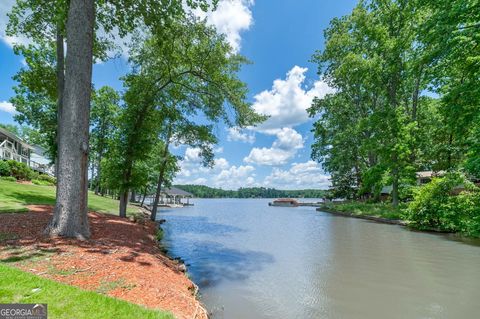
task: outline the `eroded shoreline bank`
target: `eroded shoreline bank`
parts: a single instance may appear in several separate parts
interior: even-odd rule
[[[28,213],[1,214],[0,233],[10,233],[11,237],[0,242],[0,259],[12,266],[35,275],[100,293],[149,308],[169,311],[178,319],[195,318],[204,319],[208,318],[207,312],[196,296],[197,287],[184,273],[183,265],[165,255],[162,251],[156,239],[157,224],[145,218],[134,221],[111,215],[91,212],[89,218],[92,235],[90,239],[85,241],[61,238],[51,238],[43,236],[43,230],[52,216],[52,207],[44,205],[31,205]]]
[[[350,217],[362,219],[369,220],[381,223],[390,224],[394,225],[407,226],[408,224],[409,223],[403,220],[393,219],[389,219],[387,218],[368,215],[360,215],[352,213],[335,210],[328,207],[323,206],[323,207],[316,208],[316,211],[329,213],[346,217]]]

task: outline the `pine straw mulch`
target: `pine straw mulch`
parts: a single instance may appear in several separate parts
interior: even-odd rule
[[[149,221],[137,223],[111,215],[89,212],[90,229],[92,234],[90,239],[85,241],[70,239],[44,237],[43,232],[52,215],[52,207],[43,205],[31,205],[28,213],[0,214],[0,261],[40,276],[101,293],[151,308],[167,310],[172,312],[176,318],[207,318],[206,313],[194,296],[195,286],[183,273],[179,264],[162,254],[155,240],[156,224]]]

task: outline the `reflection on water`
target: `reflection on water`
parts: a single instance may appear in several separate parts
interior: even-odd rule
[[[184,259],[191,277],[201,288],[202,300],[214,314],[214,318],[406,318],[479,318],[480,305],[477,300],[480,294],[480,248],[477,241],[464,242],[441,235],[408,231],[398,226],[387,225],[317,212],[311,207],[286,208],[267,206],[268,200],[219,199],[215,200],[196,200],[194,207],[162,211],[159,217],[168,220],[164,225],[166,245],[172,255]]]

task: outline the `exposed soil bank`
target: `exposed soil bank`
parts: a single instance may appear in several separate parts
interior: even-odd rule
[[[407,222],[402,220],[392,219],[391,219],[380,217],[365,215],[359,215],[351,213],[333,210],[330,208],[324,207],[320,207],[315,210],[322,212],[325,212],[333,214],[338,215],[363,219],[369,220],[382,223],[398,225],[405,226],[407,225]]]
[[[148,221],[137,223],[111,215],[89,212],[89,218],[92,235],[88,241],[59,238],[48,238],[43,235],[43,231],[52,215],[52,206],[32,205],[29,213],[4,214],[0,215],[0,232],[5,240],[0,241],[0,259],[5,263],[35,274],[89,290],[95,290],[110,296],[148,307],[171,311],[178,319],[195,318],[207,318],[206,312],[194,295],[195,286],[182,271],[182,265],[164,255],[158,246],[155,237],[157,227],[155,223]]]

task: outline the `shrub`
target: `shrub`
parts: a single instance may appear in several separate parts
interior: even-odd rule
[[[37,171],[33,171],[32,169],[32,172],[30,176],[29,175],[30,180],[36,179],[37,180],[39,179],[39,175],[40,175]]]
[[[36,185],[53,186],[54,184],[48,181],[35,179],[32,179],[32,183]]]
[[[50,183],[51,184],[56,184],[56,178],[52,176],[45,174],[40,174],[37,179],[41,181],[46,181]]]
[[[23,163],[12,160],[9,160],[8,163],[11,169],[11,175],[15,177],[16,179],[21,180],[31,180],[33,175],[34,175],[34,172],[30,167]]]
[[[157,230],[156,235],[156,237],[157,241],[161,241],[163,238],[164,237],[164,233],[163,229],[159,227]]]
[[[12,176],[2,176],[1,178],[0,176],[0,180],[8,181],[12,182],[16,182],[16,178]]]
[[[8,162],[3,160],[0,160],[0,176],[10,176],[11,174],[11,170],[10,166]]]
[[[460,232],[472,236],[480,236],[480,189],[466,179],[464,175],[460,173],[450,173],[442,178],[435,178],[429,183],[416,189],[414,193],[414,199],[409,205],[405,216],[411,223],[410,225],[414,228],[426,230],[434,230],[452,232]]]

